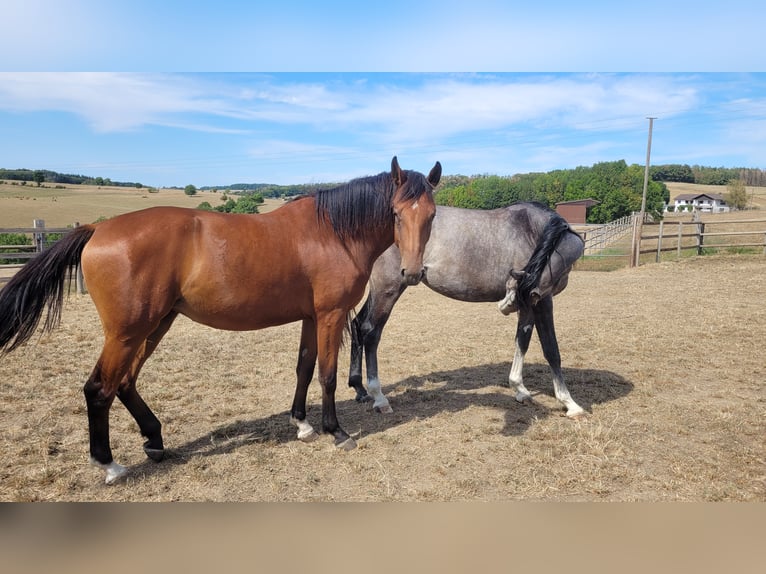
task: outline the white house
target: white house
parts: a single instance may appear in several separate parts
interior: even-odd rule
[[[704,193],[700,194],[680,194],[674,199],[675,212],[692,211],[698,211],[708,213],[718,213],[729,212],[730,209],[722,195],[713,193]]]

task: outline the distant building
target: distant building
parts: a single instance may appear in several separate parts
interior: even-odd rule
[[[680,194],[674,200],[675,211],[698,211],[706,213],[721,213],[731,211],[722,194],[708,193],[701,194]]]
[[[599,203],[597,200],[591,199],[582,199],[580,200],[576,200],[556,203],[556,207],[555,211],[565,219],[569,224],[582,224],[586,223],[588,209]]]

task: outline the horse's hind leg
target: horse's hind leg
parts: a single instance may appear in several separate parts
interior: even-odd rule
[[[178,314],[173,311],[163,319],[157,329],[147,338],[137,354],[126,378],[118,391],[117,396],[136,421],[142,434],[146,439],[143,448],[148,457],[157,462],[161,461],[165,454],[160,422],[137,391],[136,383],[141,368],[157,347],[162,338],[168,331]]]
[[[553,303],[552,296],[550,295],[540,300],[535,308],[535,323],[545,357],[551,369],[552,373],[555,397],[567,408],[566,416],[576,418],[584,415],[585,411],[572,398],[563,378],[559,349],[555,332],[553,313]]]
[[[116,395],[120,383],[126,375],[141,342],[121,341],[113,337],[107,339],[99,359],[83,389],[87,407],[91,462],[106,471],[106,483],[110,484],[125,474],[127,469],[114,461],[110,445],[109,432],[109,411]]]
[[[523,402],[531,400],[531,395],[523,383],[523,371],[524,359],[528,349],[534,327],[533,311],[527,307],[523,307],[518,310],[518,320],[515,341],[515,350],[511,370],[509,376],[509,385],[511,389],[515,394],[515,399],[519,402]]]

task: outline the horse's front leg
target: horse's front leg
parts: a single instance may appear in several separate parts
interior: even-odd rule
[[[378,369],[377,350],[379,345],[383,329],[388,318],[388,311],[381,315],[376,305],[370,305],[372,297],[368,298],[359,315],[352,320],[352,338],[349,369],[349,386],[356,390],[356,402],[372,402],[374,411],[381,413],[390,413],[394,412],[383,392]],[[362,360],[366,358],[367,389],[362,382]]]
[[[587,412],[574,401],[564,381],[558,344],[555,332],[553,313],[553,299],[550,295],[540,300],[536,306],[534,318],[544,355],[549,364],[552,373],[555,397],[565,406],[567,417],[578,418],[585,416]]]
[[[306,443],[314,440],[319,436],[306,419],[306,401],[308,388],[313,376],[317,355],[316,327],[313,321],[307,319],[303,321],[298,361],[296,369],[297,381],[290,417],[290,422],[298,427],[297,438]]]
[[[354,317],[351,323],[351,341],[349,371],[348,386],[354,389],[356,394],[355,399],[358,402],[367,402],[372,400],[363,384],[362,370],[364,343],[366,334],[362,329],[362,325],[365,324],[366,318],[369,311],[369,297],[358,315]]]
[[[523,383],[523,371],[524,359],[529,346],[534,327],[534,321],[532,309],[525,307],[518,309],[518,320],[515,341],[515,350],[511,370],[509,376],[509,385],[512,391],[515,393],[514,398],[519,402],[531,401],[531,395]]]
[[[349,385],[357,391],[356,400],[360,402],[372,401],[374,410],[381,413],[389,413],[394,412],[382,391],[378,368],[377,352],[383,330],[395,304],[407,287],[406,281],[402,283],[400,273],[401,257],[397,248],[393,246],[377,260],[369,281],[369,294],[360,312],[353,322],[352,340],[349,373]],[[362,385],[362,367],[363,357],[366,361],[367,389]]]
[[[379,376],[377,353],[382,333],[382,331],[388,317],[387,316],[380,320],[376,328],[369,333],[365,340],[365,351],[367,370],[367,384],[368,390],[373,400],[373,408],[376,412],[383,413],[392,413],[393,409],[383,392]]]
[[[335,439],[335,445],[344,450],[351,450],[357,446],[355,441],[339,425],[336,412],[335,395],[337,384],[337,360],[346,318],[345,313],[336,310],[317,317],[317,342],[319,377],[320,384],[322,388],[322,425],[323,431],[333,435]]]

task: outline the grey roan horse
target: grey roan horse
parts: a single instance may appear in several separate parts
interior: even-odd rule
[[[508,381],[518,402],[532,399],[522,380],[522,367],[534,326],[538,333],[544,354],[552,372],[555,396],[566,408],[567,417],[578,417],[586,413],[572,398],[563,380],[560,355],[554,327],[552,298],[566,287],[570,270],[584,250],[584,242],[562,217],[539,203],[517,203],[505,208],[485,211],[438,206],[423,261],[425,271],[422,280],[432,290],[456,300],[471,302],[498,302],[500,311],[507,315],[518,310],[518,321],[515,340],[515,353]],[[393,412],[382,391],[378,374],[377,351],[383,329],[395,304],[408,285],[400,277],[399,250],[393,245],[375,262],[369,283],[369,296],[353,322],[349,385],[356,390],[358,401],[374,400],[374,409],[380,412]],[[362,354],[366,355],[368,393],[362,383]]]

